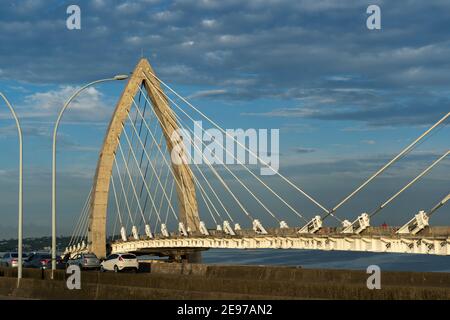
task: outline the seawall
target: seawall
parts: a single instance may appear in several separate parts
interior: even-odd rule
[[[24,269],[23,277],[17,289],[16,269],[0,268],[0,295],[15,297],[43,299],[209,299],[450,299],[450,273],[394,272],[381,272],[381,290],[368,290],[366,283],[368,276],[364,271],[305,269],[291,267],[269,266],[236,266],[193,264],[177,264],[157,263],[142,267],[145,271],[137,274],[129,273],[118,273],[82,272],[80,290],[69,290],[66,286],[66,275],[64,270],[56,270],[54,281],[50,279],[50,272],[33,269]]]

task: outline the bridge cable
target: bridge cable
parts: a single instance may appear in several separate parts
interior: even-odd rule
[[[172,202],[173,196],[174,184],[174,180],[172,180],[171,187],[170,195],[169,196]],[[169,215],[169,207],[168,205],[166,209],[166,213],[165,222],[164,222],[167,226],[167,223]]]
[[[145,223],[145,219],[140,202],[137,194],[135,186],[133,181],[133,177],[131,176],[128,164],[125,162],[125,167],[128,175],[131,182],[131,186],[133,193],[135,200],[136,198],[138,208],[139,208],[141,215]],[[119,144],[119,150],[122,156],[123,161],[125,161],[125,155],[124,154],[120,142]],[[135,217],[136,219],[136,216]]]
[[[71,238],[69,242],[69,246],[72,245],[74,239],[74,235],[78,233],[78,229],[81,221],[82,216],[84,216],[86,209],[89,203],[89,201],[91,197],[92,187],[91,187],[90,191],[86,199],[82,208],[81,214],[79,216],[73,232],[71,236]]]
[[[239,162],[235,155],[226,148],[224,147],[223,143],[217,142],[228,154],[232,156],[234,160],[244,168],[268,190],[274,195],[300,218],[307,222],[309,221],[306,219],[295,209],[280,196],[268,185],[252,171],[246,166],[243,163]],[[180,110],[192,121],[196,121],[191,117],[175,102],[167,95],[161,90],[152,84],[154,88],[164,94],[167,99],[171,102]],[[279,223],[281,221],[273,215],[273,214],[264,204],[260,203]],[[253,197],[257,197],[238,179],[240,178],[235,177]],[[195,136],[193,137],[198,137],[187,125],[187,130]],[[175,113],[175,115],[182,124],[183,120]],[[212,138],[210,133],[204,130],[202,131],[206,133]],[[226,168],[229,172],[229,170],[225,164],[221,164]],[[205,147],[210,148],[206,144],[202,142]],[[197,150],[201,152],[198,148],[194,143],[194,148],[197,147]],[[160,95],[157,93],[160,98],[162,99]],[[233,176],[235,175],[230,172]],[[259,199],[256,201],[260,202]]]
[[[139,163],[139,167],[142,167],[142,164],[144,160],[144,153],[145,152],[141,151]],[[144,189],[144,184],[142,181],[139,193],[139,197],[141,200]],[[138,135],[141,136],[142,131],[143,127],[143,121],[141,118],[139,126],[139,131]],[[144,203],[143,209],[144,213],[145,213],[148,202],[148,194],[146,194],[146,197]],[[147,106],[147,100],[144,100],[144,101],[143,113],[145,117]],[[148,133],[147,131],[144,141],[144,146],[146,147],[147,145],[148,137]],[[148,171],[148,163],[144,174],[144,179],[146,179]],[[141,91],[139,94],[139,105],[141,102]],[[139,223],[140,227],[143,221],[142,218]],[[149,225],[151,222],[151,216],[150,214],[149,221]],[[143,82],[140,86],[141,87],[143,86]],[[137,113],[135,117],[137,118]],[[156,223],[155,226],[156,228]]]
[[[205,161],[207,165],[209,165],[213,172],[216,176],[222,183],[227,190],[239,206],[251,221],[255,220],[252,217],[231,190],[214,168],[206,158],[207,161]],[[169,135],[169,134],[166,129],[166,133],[168,137]],[[176,116],[175,112],[174,115]]]
[[[255,220],[253,218],[239,200],[234,194],[222,178],[211,164],[208,159],[204,159],[206,160],[205,163],[211,168],[213,172],[219,180],[220,181],[221,181],[223,185],[227,190],[239,206],[242,210],[247,216],[250,220],[251,221]],[[168,137],[169,135],[169,134],[166,129],[166,133]],[[159,97],[159,98],[163,100],[159,94],[157,93]],[[178,116],[174,113],[173,113],[175,117]]]
[[[190,107],[211,123],[217,128],[225,134],[231,138],[238,144],[246,150],[253,156],[259,160],[263,165],[265,165],[292,187],[302,194],[311,201],[317,206],[324,211],[328,213],[329,211],[311,196],[292,182],[287,178],[267,164],[264,160],[261,159],[253,152],[228,133],[215,122],[199,110],[169,86],[163,81],[154,74],[152,72],[148,71],[151,75],[183,101]],[[143,72],[144,76],[146,77],[149,82],[151,82],[147,75]]]
[[[228,213],[220,199],[217,195],[214,190],[209,183],[207,179],[203,176],[205,180],[208,184],[211,189],[216,196],[218,200],[222,206],[225,212]],[[166,128],[160,122],[161,127],[166,134],[169,135]],[[198,168],[197,164],[194,163],[197,168],[202,175],[204,175],[203,174],[199,168]],[[156,117],[159,119],[158,115],[156,114],[154,110],[152,110]],[[232,222],[233,220],[230,215],[229,217]],[[193,175],[193,178],[196,179],[195,175]],[[178,181],[175,180],[177,183],[178,185]],[[192,207],[191,205],[191,209],[193,209]],[[177,115],[175,114],[174,114],[175,116]]]
[[[144,179],[142,180],[146,180],[147,178],[149,166],[149,161],[146,157],[147,163],[146,161],[146,166],[144,174]],[[144,211],[145,211],[148,204],[149,194],[150,193],[146,193],[144,204]],[[148,140],[149,133],[147,130],[146,133],[144,144],[144,148],[146,149]],[[155,142],[153,140],[150,146],[150,154],[151,152],[152,154]],[[150,213],[148,218],[150,222],[153,214],[153,206],[150,210]],[[149,183],[151,186],[154,178],[154,172],[152,172]],[[140,163],[142,163],[145,154],[143,149],[141,152],[141,159]],[[143,192],[144,186],[144,182],[142,182],[141,189],[141,193]],[[155,133],[156,133],[158,124],[156,121],[155,129]],[[153,114],[150,114],[150,122],[152,119]],[[159,144],[160,143],[162,142],[162,136],[161,136]],[[141,126],[143,121],[144,120],[141,120]]]
[[[239,179],[225,164],[221,164],[241,185],[258,203],[278,222],[280,222],[280,218],[279,220],[274,214],[249,188],[243,183],[241,179]],[[202,146],[205,146],[210,152],[211,150],[208,145],[202,142]],[[194,134],[195,138],[196,137],[194,132],[186,126],[190,132]],[[198,148],[199,147],[194,144],[193,143],[195,149],[196,146],[198,150]],[[209,160],[205,159],[207,163]],[[179,120],[181,124],[181,119],[179,119]]]
[[[171,168],[172,175],[175,176],[172,166],[168,163],[166,157],[165,159],[164,154],[158,144],[157,147],[163,159],[169,168]],[[167,130],[164,125],[163,125],[161,120],[159,120],[159,122],[163,131],[165,131],[167,136],[169,136]],[[181,189],[181,187],[177,179],[174,179],[180,189]],[[137,105],[135,104],[137,110],[141,115],[142,118],[142,115]],[[159,119],[159,117],[154,110],[153,111],[158,119]],[[152,137],[152,139],[155,139],[152,133],[149,131]],[[148,126],[145,121],[144,124],[145,125],[147,126],[147,130],[149,130]],[[191,207],[191,209],[194,209],[190,203],[188,203]]]
[[[152,169],[156,174],[156,177],[159,184],[162,189],[162,184],[152,163],[150,161],[150,165]],[[144,179],[145,188],[150,195],[150,191],[148,186]],[[138,140],[142,147],[143,147],[143,143],[139,136],[138,139]],[[129,140],[126,131],[124,131],[125,137],[129,142]],[[150,160],[150,158],[145,149],[143,149],[148,159]],[[169,201],[169,205],[170,205],[172,210],[175,215],[176,216],[175,212],[170,202]],[[159,212],[158,213],[157,211],[158,219],[160,222],[162,221],[160,217]],[[136,162],[138,162],[133,151],[132,154]],[[151,197],[152,203],[156,211],[156,207],[154,203],[152,198]],[[138,168],[141,175],[142,178],[143,176],[143,174],[140,168]],[[136,130],[135,126],[133,124],[133,130]],[[165,194],[165,190],[163,189],[164,194]],[[166,197],[167,199],[167,194]]]
[[[201,189],[200,192],[199,191],[201,197],[207,208],[207,209],[211,216],[216,226],[218,224],[216,219],[213,214],[209,205],[205,198],[204,193]]]
[[[170,175],[171,177],[170,168],[167,168],[167,170],[164,183],[164,189],[168,188],[167,187],[167,185]],[[159,206],[159,210],[157,211],[161,212],[163,203],[164,203],[164,194],[162,194],[160,198]],[[169,196],[170,197],[166,200],[172,202],[172,197],[170,194]],[[162,165],[161,168],[163,168]],[[155,195],[156,197],[156,194]]]
[[[144,149],[143,149],[145,154],[150,162],[150,165],[153,171],[154,172],[158,182],[164,193],[165,195],[165,191],[160,180],[159,176],[157,171],[150,160],[150,158],[146,150]],[[157,213],[159,222],[162,222],[160,215],[156,207],[156,206],[152,197],[150,197],[153,207],[154,208],[156,213]],[[145,181],[146,180],[143,180],[145,188],[146,188],[147,192],[149,195],[151,194],[150,189]],[[138,136],[138,142],[142,145],[140,146],[144,147],[142,140]],[[140,168],[138,168],[140,174],[142,179],[144,177],[142,172]],[[128,141],[128,136],[125,130],[124,133],[125,133],[125,137]],[[137,162],[134,152],[132,154],[136,162]],[[132,126],[134,131],[136,131],[136,127]],[[176,215],[174,210],[172,206],[172,210],[175,215],[176,217]],[[162,172],[162,170],[160,170],[160,175]],[[171,207],[171,204],[169,200],[169,204]],[[158,148],[160,147],[157,144]],[[153,141],[156,142],[156,140]],[[166,197],[167,199],[167,194]]]
[[[78,230],[74,238],[74,244],[80,243],[83,237],[83,232],[86,224],[85,221],[88,220],[89,216],[87,206],[86,207],[82,215],[79,226],[78,225]],[[87,198],[90,199],[90,196]]]
[[[162,159],[165,160],[164,155],[164,154],[161,150],[160,145],[162,141],[163,136],[161,136],[159,145],[158,143],[157,143],[153,133],[152,132],[148,126],[147,121],[146,121],[144,116],[140,110],[133,97],[133,102],[137,111],[141,117],[142,121],[142,123],[144,123],[147,128],[147,132],[149,132],[154,143],[155,141],[158,149],[159,149]],[[158,175],[156,171],[153,167],[152,163],[149,156],[144,147],[143,149],[145,155],[146,153],[147,159],[150,161],[148,162],[152,167],[153,171],[152,178],[155,173],[156,173],[156,177],[158,180]],[[162,189],[163,191],[163,195],[167,196],[164,189]],[[151,104],[145,96],[145,93],[144,96],[148,103]],[[157,118],[158,118],[152,107],[151,109],[155,114]],[[143,93],[141,88],[138,89]],[[159,121],[159,125],[161,125],[161,121]],[[142,141],[140,140],[141,145],[142,145]],[[161,167],[161,172],[159,173],[162,173],[162,169]],[[172,210],[174,214],[174,210],[172,209]],[[153,145],[152,143],[152,147],[153,149]],[[191,208],[192,210],[192,206],[191,204]],[[171,206],[170,202],[169,205]],[[133,129],[136,130],[136,128]]]
[[[215,196],[224,211],[228,216],[232,223],[235,220],[230,216],[228,211],[225,207],[223,203],[218,196],[206,177],[205,176],[202,171],[196,163],[194,161],[194,166],[196,167],[198,171],[202,176],[208,186]],[[192,176],[197,185],[203,189],[201,185],[195,175]],[[215,210],[216,212],[219,217],[223,220],[220,215],[216,208]],[[213,206],[215,209],[215,207],[212,202],[213,201],[209,199],[209,200]],[[205,195],[209,198],[206,192],[205,191]],[[168,134],[167,131],[168,130],[165,130],[166,134]],[[175,116],[177,116],[176,113]],[[156,113],[155,114],[157,117]]]
[[[128,151],[127,160],[126,164],[128,164],[130,160],[131,152],[134,148],[135,133],[133,131],[131,139],[131,143],[128,143],[128,147],[129,147]],[[134,183],[135,170],[134,166],[133,166],[128,174],[129,174],[131,186],[134,190],[132,191],[137,195],[135,187],[133,181]],[[136,222],[138,212],[141,211],[141,215],[143,215],[142,209],[140,205],[139,199],[140,198],[136,197],[136,200],[138,203],[135,211],[134,218]],[[138,119],[137,115],[135,115],[133,122],[135,124],[137,123]],[[131,208],[133,208],[133,206],[135,198],[131,198]],[[141,94],[139,93],[138,101],[140,102],[141,100]],[[135,135],[138,135],[137,131]],[[128,111],[129,115],[130,111]]]
[[[382,204],[369,215],[369,217],[372,217],[378,213],[403,192],[411,186],[422,177],[425,175],[434,167],[446,157],[450,154],[450,151],[447,151],[447,152],[436,160],[428,167],[412,180],[402,188],[395,194]]]
[[[431,209],[430,209],[428,213],[427,212],[428,217],[430,217],[440,208],[445,205],[446,202],[450,200],[450,192],[446,197]]]
[[[158,175],[153,171],[152,172],[149,181],[148,185],[151,186],[153,185],[154,178]],[[155,140],[153,141],[152,142],[152,147],[150,151],[150,154],[153,153],[153,147],[158,144],[158,142],[157,141],[155,145]],[[153,215],[154,209],[153,207],[152,207],[150,211],[149,218],[150,220]],[[150,166],[150,160],[147,161],[146,171],[147,173]],[[150,196],[147,192],[145,201],[146,199],[145,205],[147,205],[149,196]],[[159,140],[159,145],[160,143],[161,145],[163,138],[162,134]],[[155,163],[158,162],[156,161],[159,155],[158,153],[155,157]],[[158,190],[155,191],[155,197],[156,195],[156,194]],[[146,177],[145,173],[144,175],[144,179]],[[159,170],[162,170],[162,166],[161,169]],[[155,198],[154,201],[156,201]]]
[[[111,183],[113,191],[113,193],[115,201],[117,213],[118,219],[119,217],[120,226],[123,227],[124,227],[122,218],[119,206],[117,193],[115,185],[115,183],[113,175],[111,177]]]
[[[424,137],[428,135],[432,130],[441,124],[450,116],[450,112],[449,112],[435,124],[427,130],[409,145],[405,148],[396,156],[392,159],[362,184],[351,193],[342,200],[336,205],[322,218],[324,219],[335,211],[352,197],[362,189],[375,178],[382,173],[391,165],[395,162],[403,157],[407,154],[411,152]]]
[[[211,167],[216,176],[219,180],[224,186],[231,195],[233,198],[241,208],[246,215],[248,216],[251,221],[253,221],[253,219],[246,209],[243,206],[223,180],[218,174],[212,166]],[[164,126],[162,126],[163,130],[165,129]],[[168,134],[167,130],[166,129],[166,134]],[[206,163],[210,165],[208,162]],[[165,161],[167,161],[166,158]]]
[[[116,171],[118,174],[120,184],[123,195],[124,195],[125,203],[128,212],[129,218],[130,221],[131,219],[132,225],[134,225],[134,221],[132,217],[131,212],[128,201],[123,182],[119,168],[118,163],[117,165],[116,157],[114,157],[114,162],[116,170]],[[128,226],[128,221],[127,223],[127,228]]]

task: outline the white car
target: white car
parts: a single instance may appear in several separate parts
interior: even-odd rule
[[[107,271],[112,271],[117,272],[125,270],[133,270],[137,272],[139,268],[139,264],[137,258],[134,254],[126,253],[121,253],[117,254],[111,254],[101,263],[100,268],[102,272]]]

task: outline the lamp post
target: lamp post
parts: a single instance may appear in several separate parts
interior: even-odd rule
[[[85,89],[96,84],[109,81],[124,80],[129,77],[126,75],[117,75],[112,78],[103,79],[91,82],[82,87],[73,94],[66,102],[63,107],[60,111],[56,122],[54,128],[53,136],[52,159],[52,276],[52,280],[54,275],[54,270],[56,270],[56,151],[57,133],[60,121],[65,111],[73,100]]]
[[[21,128],[20,123],[14,109],[4,94],[0,92],[1,99],[3,99],[10,110],[16,123],[19,139],[19,185],[18,208],[18,265],[17,286],[19,286],[20,280],[22,277],[22,267],[23,243],[22,245],[23,231],[23,141],[22,132]]]

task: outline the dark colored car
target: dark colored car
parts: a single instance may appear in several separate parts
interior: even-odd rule
[[[47,269],[51,269],[51,263],[52,259],[50,254],[42,253],[33,253],[25,260],[24,265],[25,268],[32,268]],[[61,258],[57,257],[56,264],[57,269],[63,269],[65,268],[65,264],[62,260]]]
[[[8,252],[10,253],[5,253],[1,259],[0,260],[0,266],[9,267],[17,267],[18,265],[18,256],[19,256],[17,252]],[[27,255],[24,253],[22,256],[23,262],[27,257]]]

